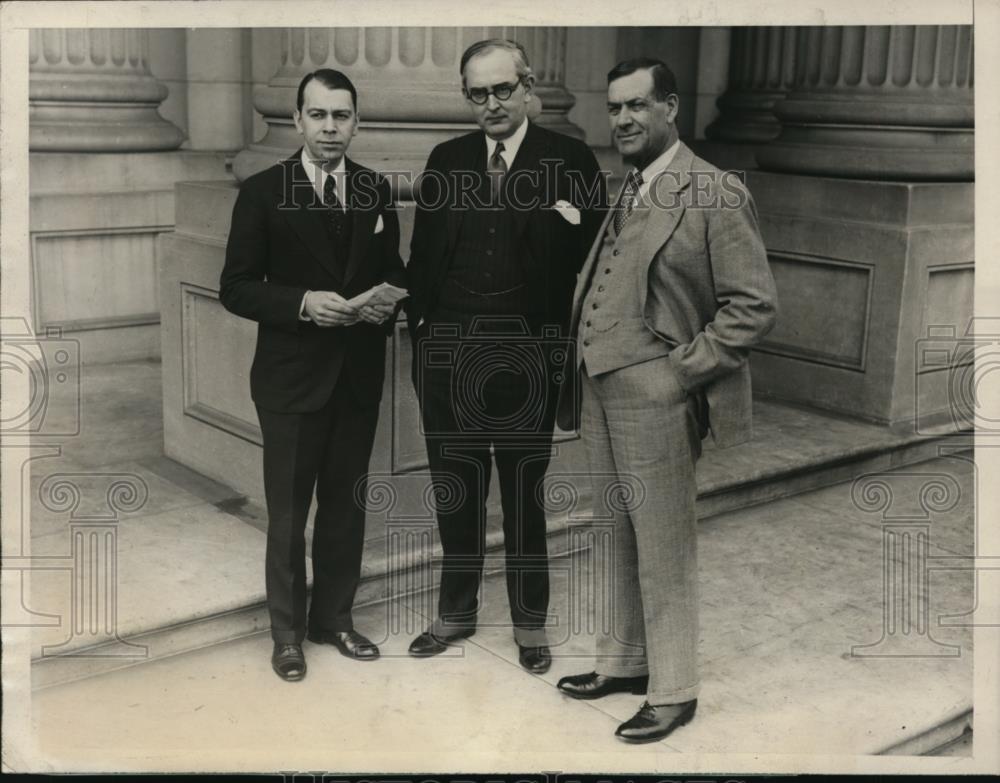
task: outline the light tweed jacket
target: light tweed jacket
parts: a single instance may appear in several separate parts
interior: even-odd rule
[[[651,209],[642,241],[623,248],[615,263],[647,265],[649,273],[637,276],[644,325],[670,346],[669,358],[681,385],[690,394],[702,394],[708,405],[710,430],[718,447],[733,446],[752,437],[751,385],[748,361],[749,350],[773,327],[776,315],[776,290],[759,230],[754,200],[734,172],[723,172],[698,157],[682,142],[667,169],[651,183],[649,191],[635,209]],[[582,303],[588,290],[612,210],[610,210],[577,280],[571,319],[571,334],[576,338]],[[574,371],[564,373],[557,420],[562,429],[574,429],[579,423],[579,393],[566,387],[579,381]]]

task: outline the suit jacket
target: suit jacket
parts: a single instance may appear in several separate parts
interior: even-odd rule
[[[651,209],[641,244],[627,249],[615,262],[644,264],[648,273],[639,277],[639,302],[644,326],[670,347],[669,359],[681,386],[690,394],[703,394],[708,404],[708,420],[716,444],[723,448],[752,438],[751,387],[748,360],[749,350],[773,327],[776,315],[776,290],[758,225],[755,205],[749,193],[733,172],[724,174],[682,144],[665,172],[651,183],[649,194],[635,209]],[[610,211],[587,258],[576,286],[570,332],[576,336],[582,303],[590,284],[604,233],[614,211]],[[557,420],[565,430],[578,426],[579,412],[572,403],[580,398],[565,385],[579,380],[575,371],[565,373]]]
[[[323,205],[300,162],[301,150],[292,157],[244,181],[235,204],[220,285],[220,301],[228,311],[258,322],[257,344],[250,379],[252,399],[262,409],[285,413],[315,412],[328,401],[341,372],[348,372],[357,398],[376,406],[381,398],[384,375],[385,340],[394,319],[383,328],[363,322],[347,327],[322,327],[298,317],[306,290],[331,290],[349,299],[384,281],[405,287],[405,272],[399,253],[399,223],[387,182],[375,172],[346,159],[347,193],[351,223],[350,247],[335,249],[325,230]],[[375,232],[381,217],[381,231]]]
[[[606,186],[593,153],[584,142],[529,123],[526,134],[505,179],[505,188],[516,204],[514,222],[518,237],[524,236],[533,261],[525,271],[529,285],[545,292],[546,321],[567,326],[572,293],[576,276],[601,223],[606,207]],[[485,134],[479,130],[436,145],[414,191],[417,205],[407,273],[411,297],[407,306],[411,334],[420,320],[433,310],[455,249],[464,211],[456,195],[461,189],[461,172],[485,173],[487,162]],[[580,211],[579,225],[574,225],[553,208],[558,201],[565,201]]]

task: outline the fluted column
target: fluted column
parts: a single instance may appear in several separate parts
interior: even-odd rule
[[[508,37],[518,41],[525,46],[536,77],[535,91],[541,104],[537,122],[564,133],[582,137],[580,129],[568,121],[568,113],[575,104],[576,100],[566,87],[566,51],[567,31],[566,27],[528,27],[507,29],[501,37]]]
[[[29,32],[30,120],[29,143],[31,151],[106,152],[154,151],[177,149],[184,140],[183,132],[158,114],[157,108],[167,95],[167,88],[151,75],[148,60],[149,44],[147,31],[135,29],[33,29]]]
[[[292,119],[298,84],[305,73],[325,66],[346,72],[358,88],[361,128],[351,147],[351,155],[379,169],[411,170],[420,169],[433,145],[471,126],[472,119],[462,96],[459,64],[462,52],[471,42],[488,37],[510,37],[524,43],[538,79],[537,93],[542,104],[533,108],[540,124],[581,135],[566,116],[575,101],[564,85],[566,28],[371,27],[367,28],[287,28],[281,31],[280,67],[267,85],[254,91],[254,104],[269,127],[264,137],[243,150],[236,158],[233,171],[242,180],[294,151],[301,143]]]
[[[784,97],[793,80],[797,28],[785,27],[733,27],[730,46],[729,83],[727,90],[717,103],[721,116],[705,130],[708,138],[718,141],[760,143],[772,140],[780,134],[781,126],[774,114],[775,103]]]
[[[908,180],[972,180],[974,173],[973,43],[971,26],[800,27],[796,34],[796,62],[792,90],[774,108],[782,127],[780,137],[757,152],[760,167],[776,171],[871,179]]]

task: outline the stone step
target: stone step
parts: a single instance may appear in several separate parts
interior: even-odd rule
[[[698,517],[703,521],[723,513],[757,505],[852,479],[860,474],[918,463],[937,456],[943,444],[954,443],[954,437],[928,438],[895,435],[884,428],[761,400],[755,404],[756,438],[751,444],[716,451],[708,441],[698,468]],[[32,688],[45,688],[138,665],[257,633],[269,627],[263,592],[261,557],[250,562],[228,564],[241,570],[243,578],[227,585],[224,593],[208,594],[197,601],[198,611],[159,617],[148,612],[133,622],[120,616],[118,637],[91,644],[72,638],[59,655],[33,653]],[[435,536],[426,529],[424,543],[402,563],[399,558],[399,542],[385,536],[367,540],[357,606],[368,605],[423,591],[429,599],[435,580],[426,568],[441,552]],[[589,501],[585,488],[571,513],[549,518],[549,553],[557,557],[588,547],[586,536],[578,535]],[[208,494],[216,508],[248,522],[247,526],[231,525],[226,535],[263,537],[260,529],[266,516],[257,502],[236,496],[226,498],[226,489],[220,486]],[[487,559],[501,569],[503,546],[498,520],[491,520],[487,536]],[[169,513],[145,518],[145,528],[169,523]]]

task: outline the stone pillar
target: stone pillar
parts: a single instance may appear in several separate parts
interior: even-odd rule
[[[32,151],[112,152],[170,150],[178,148],[184,140],[183,132],[160,116],[156,109],[167,95],[167,88],[151,75],[148,62],[149,46],[148,31],[136,29],[31,29],[29,33],[30,80],[29,146]]]
[[[575,100],[564,86],[566,29],[546,27],[524,28],[384,28],[289,28],[282,30],[281,65],[266,87],[254,91],[254,106],[263,115],[269,129],[263,138],[237,155],[233,170],[241,180],[292,153],[301,143],[292,119],[298,83],[307,72],[326,67],[345,71],[358,88],[361,129],[351,148],[352,156],[376,168],[419,172],[432,146],[473,126],[470,114],[461,93],[459,64],[462,52],[471,42],[488,37],[509,37],[520,41],[526,48],[538,81],[536,91],[542,105],[533,111],[539,123],[580,137],[581,133],[566,117]]]
[[[118,29],[34,29],[29,31],[29,129],[30,233],[33,329],[36,334],[60,333],[78,345],[82,363],[154,358],[159,355],[159,316],[156,283],[155,237],[173,228],[174,186],[178,180],[226,179],[223,154],[179,150],[185,134],[159,114],[168,89],[150,70],[150,37],[162,31]]]
[[[247,66],[244,42],[248,31],[230,28],[204,28],[186,31],[186,88],[189,120],[188,131],[191,149],[236,151],[242,149],[246,141],[243,124],[244,72]]]
[[[755,147],[759,170],[748,172],[747,183],[758,205],[761,228],[778,288],[779,314],[777,325],[755,352],[752,367],[756,392],[827,408],[920,434],[965,426],[947,371],[923,345],[941,334],[966,335],[972,315],[974,271],[972,27],[900,27],[802,28],[796,31],[794,79],[790,93],[774,107],[782,129],[776,140]]]
[[[774,139],[780,132],[781,126],[774,114],[775,103],[784,97],[794,75],[796,36],[797,27],[735,27],[731,34],[728,89],[717,101],[720,117],[706,129],[707,137],[716,141],[746,143],[762,143]]]
[[[757,152],[760,168],[776,171],[869,179],[922,181],[972,181],[974,174],[973,40],[971,26],[802,27],[796,31],[796,57],[793,88],[774,109],[783,126],[779,138]]]
[[[727,90],[730,83],[732,30],[728,27],[705,27],[698,30],[697,84],[694,105],[694,131],[691,137],[695,140],[705,139],[707,130],[719,117],[718,101]]]

